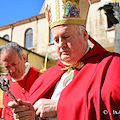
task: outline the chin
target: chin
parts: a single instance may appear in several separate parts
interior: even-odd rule
[[[65,59],[61,59],[62,61],[68,63],[69,64],[73,64],[77,62],[78,61],[76,61],[73,59],[67,58],[63,58]]]
[[[20,77],[17,75],[13,75],[15,76],[10,76],[15,79],[19,79]]]
[[[17,79],[19,78],[15,76],[11,76],[12,78]]]
[[[70,55],[62,55],[61,58],[63,60],[70,60],[71,59]]]
[[[62,61],[66,63],[71,64],[71,60],[70,60],[66,58],[67,59],[61,59]]]
[[[71,60],[68,59],[70,58],[61,58],[61,60],[66,62]]]

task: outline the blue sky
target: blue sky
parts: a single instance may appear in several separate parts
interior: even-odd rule
[[[0,26],[6,25],[14,22],[28,18],[33,16],[38,15],[44,2],[44,0],[0,0]]]

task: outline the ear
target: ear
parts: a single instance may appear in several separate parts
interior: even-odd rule
[[[83,33],[84,40],[87,41],[88,39],[88,34],[86,30],[84,30]]]
[[[27,61],[26,56],[27,55],[23,54],[22,57],[25,63]]]

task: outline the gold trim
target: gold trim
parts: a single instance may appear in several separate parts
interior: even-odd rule
[[[3,92],[4,91],[0,90],[0,106],[2,109],[3,105]]]
[[[86,20],[81,20],[77,19],[79,20],[73,19],[75,20],[71,19],[63,19],[65,20],[61,20],[53,22],[50,23],[50,29],[55,26],[61,25],[64,24],[81,24],[86,26]]]
[[[60,9],[59,0],[55,0],[55,8],[56,16],[56,20],[59,20],[60,18]]]

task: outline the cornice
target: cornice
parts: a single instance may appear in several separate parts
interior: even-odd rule
[[[45,18],[45,13],[44,13],[31,17],[27,18],[13,23],[2,26],[0,26],[0,31],[11,28],[21,25],[35,21],[41,19]]]

